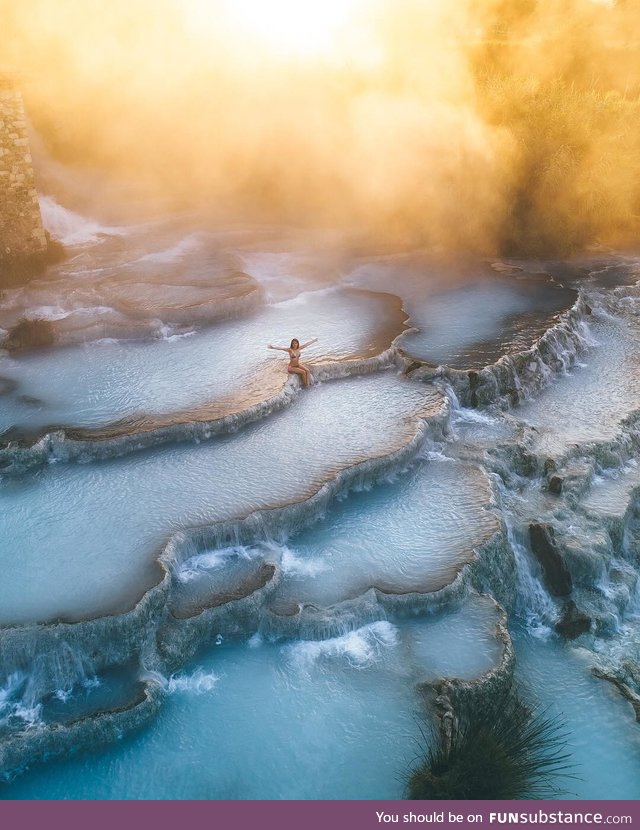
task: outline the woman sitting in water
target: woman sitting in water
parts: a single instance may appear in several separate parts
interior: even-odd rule
[[[301,345],[295,337],[291,342],[290,347],[281,347],[270,345],[267,348],[288,352],[290,359],[288,367],[288,372],[301,376],[304,386],[308,387],[312,377],[309,368],[299,362],[301,351],[317,341],[318,337]]]

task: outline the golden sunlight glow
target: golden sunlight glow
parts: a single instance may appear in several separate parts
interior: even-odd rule
[[[335,51],[340,34],[349,24],[359,0],[223,0],[221,6],[208,0],[188,0],[186,5],[191,23],[204,35],[206,31],[219,30],[221,25],[230,30],[237,38],[253,40],[276,52],[298,56],[330,54]]]

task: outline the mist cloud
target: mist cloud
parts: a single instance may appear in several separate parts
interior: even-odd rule
[[[364,0],[356,4],[352,22],[340,35],[335,54],[308,56],[276,51],[227,27],[222,0],[209,3],[207,28],[185,12],[190,0],[20,0],[0,0],[1,35],[0,64],[19,72],[32,121],[53,156],[73,166],[98,167],[155,199],[179,205],[207,204],[221,216],[353,227],[395,244],[419,244],[452,251],[565,254],[597,240],[628,245],[635,241],[640,204],[640,137],[639,70],[629,38],[638,28],[640,14],[631,3],[598,3],[587,0]]]

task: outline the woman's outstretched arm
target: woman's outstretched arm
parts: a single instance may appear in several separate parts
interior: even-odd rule
[[[301,350],[309,346],[318,341],[318,337],[313,339],[303,344],[299,347],[300,349]]]
[[[269,344],[267,348],[274,350],[278,350],[286,352],[289,352],[289,347],[282,347],[276,346]]]

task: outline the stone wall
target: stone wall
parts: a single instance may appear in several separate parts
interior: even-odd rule
[[[23,101],[21,93],[10,79],[0,77],[0,270],[25,266],[31,261],[34,265],[44,260],[47,250],[47,240],[42,223],[33,170]]]

